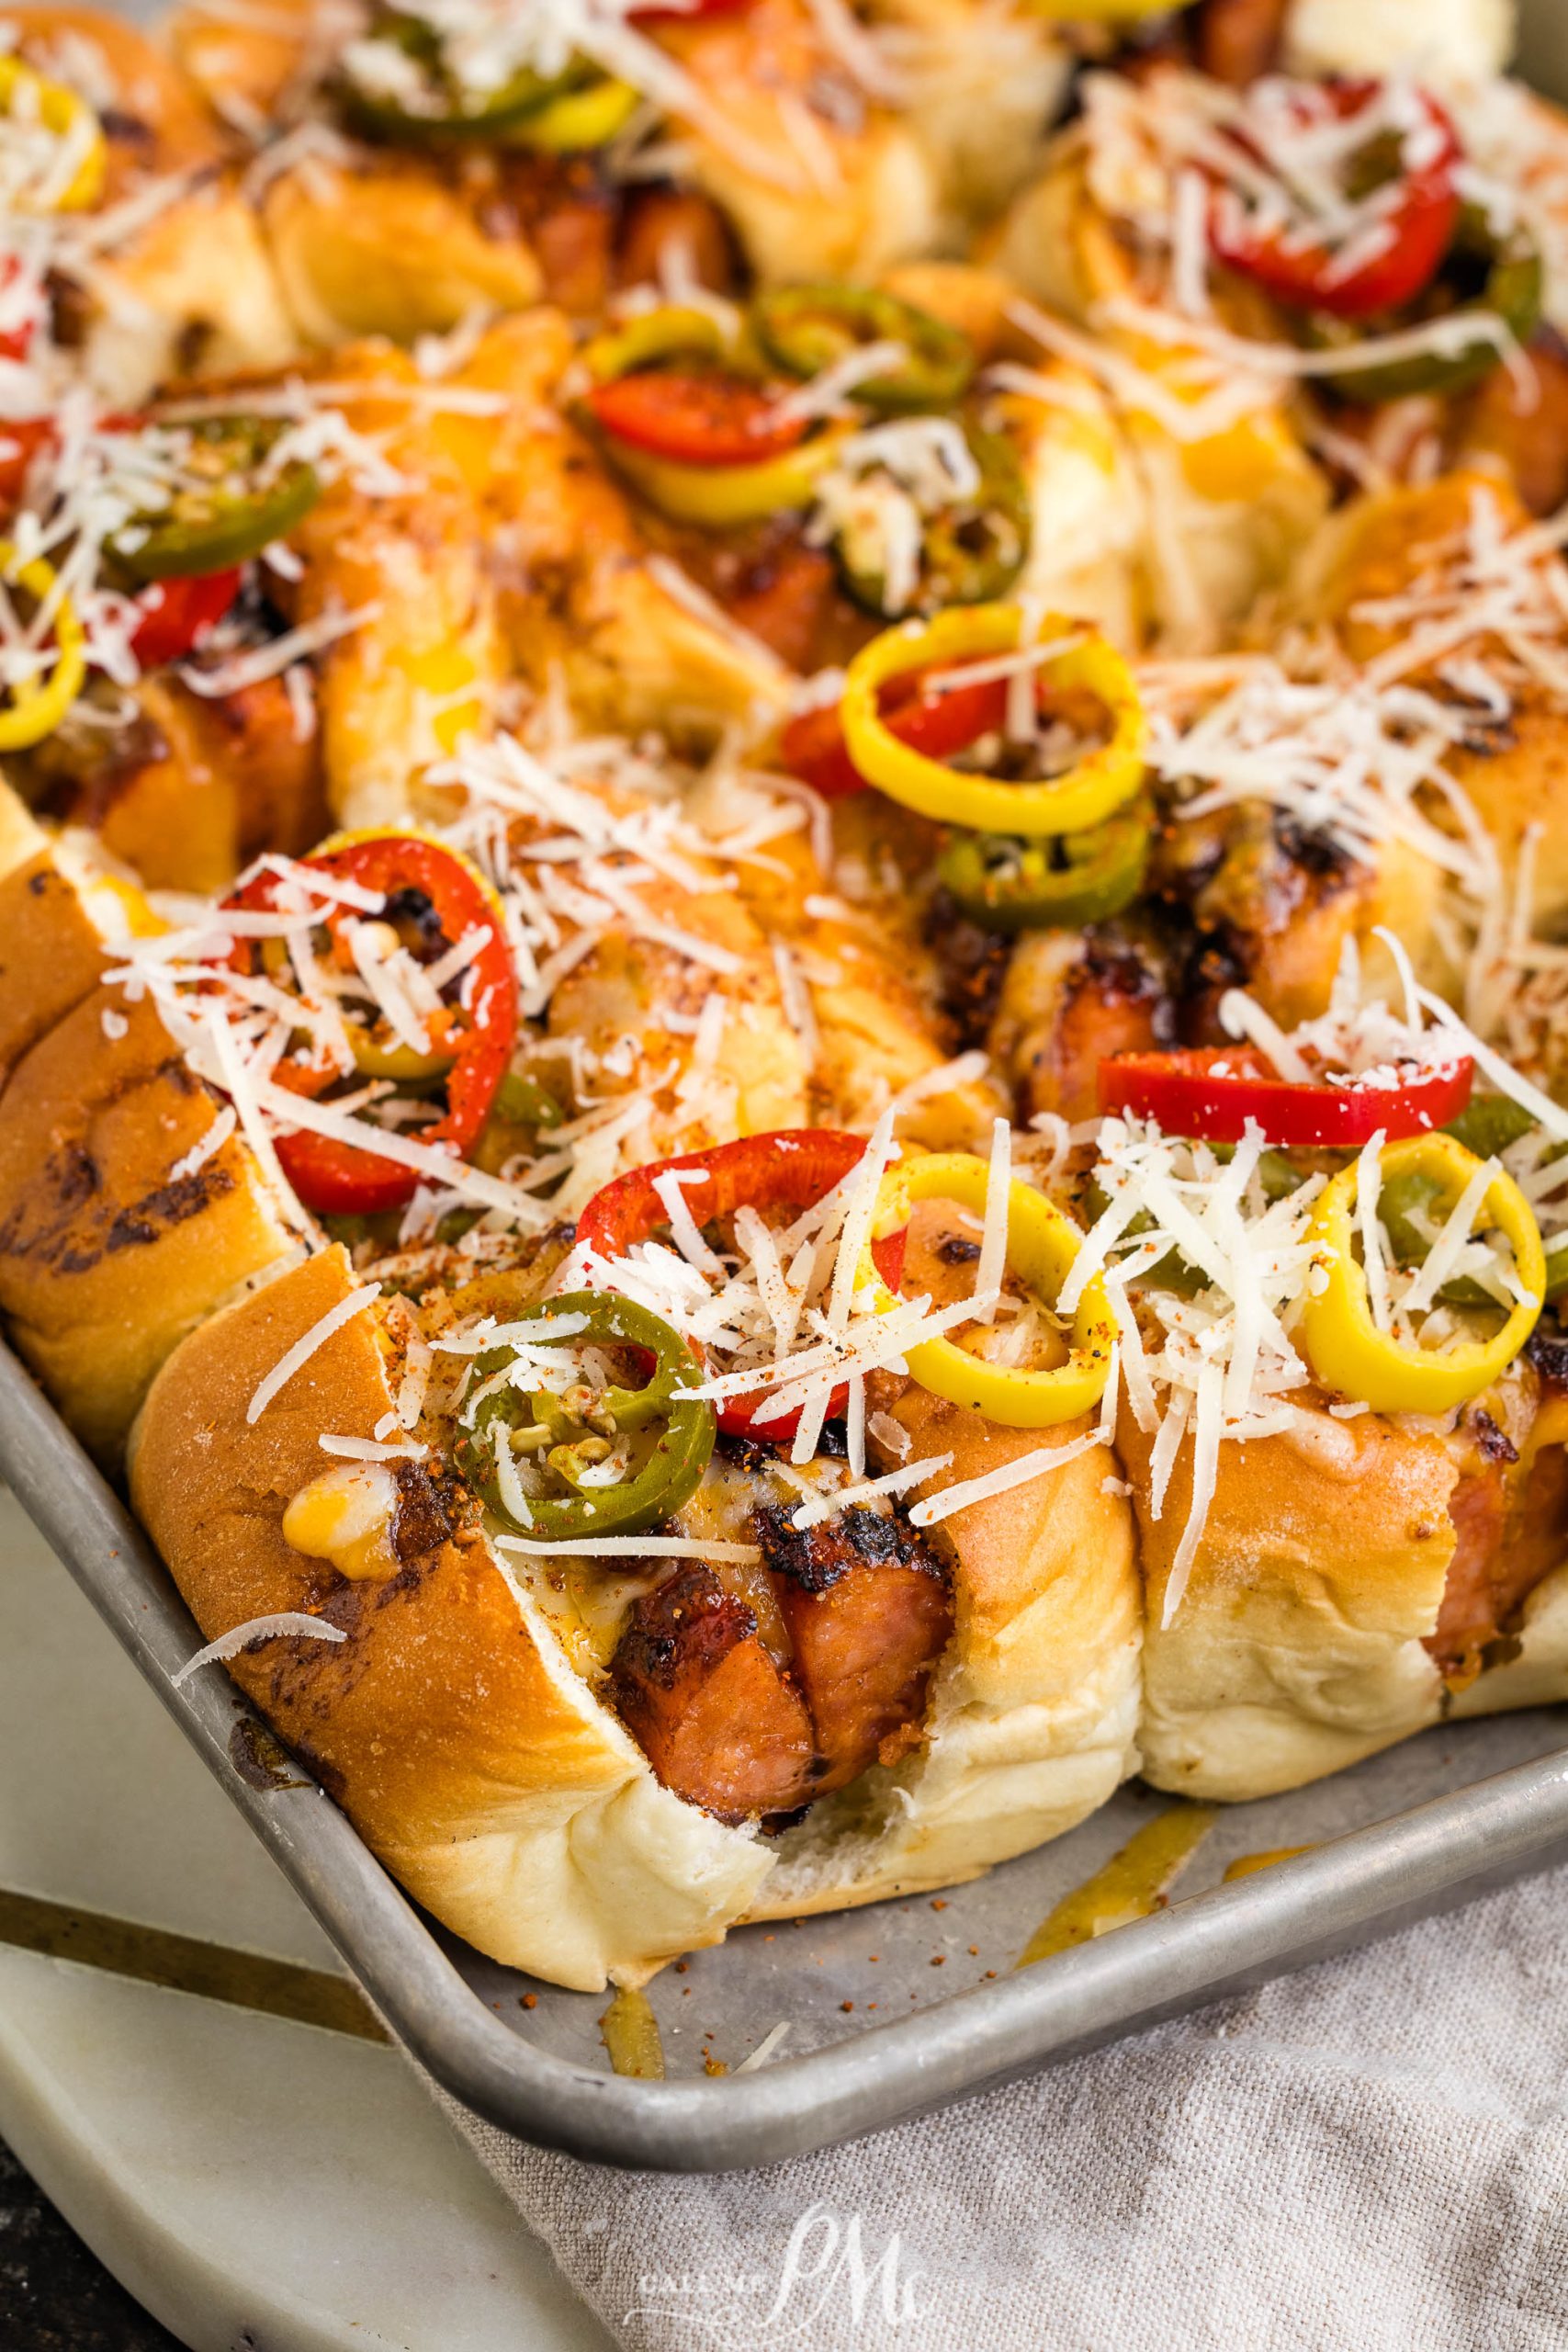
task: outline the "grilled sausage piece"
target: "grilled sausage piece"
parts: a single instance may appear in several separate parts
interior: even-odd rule
[[[1233,87],[1243,88],[1277,67],[1288,10],[1285,0],[1203,0],[1194,17],[1195,61],[1201,72]]]
[[[792,1810],[811,1795],[814,1744],[810,1716],[758,1636],[756,1615],[744,1600],[726,1590],[709,1567],[700,1563],[683,1568],[634,1605],[610,1668],[615,1705],[663,1785],[723,1819]]]
[[[794,1649],[793,1670],[810,1710],[818,1758],[810,1792],[815,1798],[842,1787],[875,1760],[892,1761],[919,1736],[931,1675],[953,1631],[953,1608],[946,1575],[936,1556],[898,1520],[852,1506],[837,1520],[802,1532],[794,1530],[784,1509],[758,1511],[756,1525]]]
[[[1568,1450],[1559,1443],[1540,1448],[1517,1476],[1510,1475],[1519,1458],[1509,1441],[1495,1431],[1490,1444],[1483,1435],[1471,1464],[1459,1480],[1449,1507],[1459,1537],[1447,1578],[1437,1630],[1424,1645],[1446,1676],[1464,1681],[1480,1670],[1486,1647],[1515,1623],[1528,1595],[1562,1562],[1568,1539]],[[1474,1417],[1493,1430],[1487,1415]]]
[[[1100,1059],[1122,1051],[1144,1051],[1175,1043],[1173,1011],[1162,974],[1144,944],[1106,933],[1043,930],[1024,934],[1013,951],[988,1043],[995,1063],[1012,1077],[1023,1118],[1052,1111],[1074,1121],[1092,1116],[1098,1106],[1098,1071]]]

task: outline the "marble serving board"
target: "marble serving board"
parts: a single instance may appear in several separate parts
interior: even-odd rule
[[[193,2352],[605,2352],[610,2340],[566,2286],[497,2188],[449,2130],[400,2056],[382,2042],[333,1949],[15,1502],[0,1495],[0,2132],[102,2261]]]

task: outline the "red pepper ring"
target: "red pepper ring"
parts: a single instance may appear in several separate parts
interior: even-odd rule
[[[18,361],[26,357],[39,322],[36,317],[27,317],[17,326],[0,333],[0,358]],[[13,255],[2,255],[0,259],[0,296],[14,284],[21,273],[21,263]]]
[[[470,961],[467,1023],[446,1077],[446,1111],[410,1136],[424,1147],[450,1146],[461,1158],[478,1138],[510,1060],[517,1023],[516,980],[500,906],[491,887],[466,857],[417,831],[368,831],[336,835],[300,864],[389,898],[406,888],[424,897],[450,945],[478,928],[488,928],[491,935]],[[276,1138],[279,1164],[302,1203],[320,1214],[372,1215],[404,1205],[422,1181],[417,1172],[367,1149],[301,1130]],[[337,1073],[313,1060],[290,1056],[276,1068],[276,1082],[305,1095],[317,1096]],[[269,871],[257,876],[225,903],[237,910],[274,911],[281,878]],[[257,942],[238,942],[231,959],[242,971],[255,968]],[[324,903],[313,920],[335,933],[350,910]]]
[[[1219,259],[1261,286],[1274,300],[1291,308],[1321,310],[1343,319],[1365,318],[1405,305],[1427,288],[1444,260],[1459,223],[1461,203],[1454,175],[1461,152],[1453,123],[1445,109],[1424,90],[1413,94],[1438,138],[1438,152],[1420,167],[1402,175],[1396,198],[1384,216],[1386,235],[1354,266],[1341,271],[1336,252],[1322,243],[1296,243],[1276,229],[1255,231],[1239,215],[1234,198],[1217,196],[1210,209],[1209,243]],[[1383,86],[1376,81],[1348,80],[1323,85],[1323,93],[1338,119],[1348,121],[1374,105]],[[1244,135],[1235,134],[1242,146],[1252,147]]]
[[[1242,1141],[1249,1121],[1258,1124],[1269,1144],[1289,1148],[1359,1148],[1381,1132],[1390,1142],[1432,1132],[1456,1117],[1470,1099],[1474,1063],[1467,1055],[1417,1072],[1396,1085],[1340,1087],[1280,1080],[1255,1048],[1243,1046],[1127,1054],[1102,1059],[1098,1069],[1100,1110],[1153,1119],[1168,1134],[1226,1144]]]
[[[142,671],[169,665],[187,655],[229,612],[241,591],[243,569],[233,568],[211,573],[170,578],[144,585],[134,601],[141,615],[130,636],[130,651]]]
[[[20,498],[31,462],[39,450],[57,440],[57,427],[52,418],[41,417],[0,422],[0,514],[9,514]]]
[[[745,1205],[787,1207],[799,1212],[817,1204],[852,1170],[866,1154],[865,1138],[843,1131],[808,1128],[767,1132],[649,1164],[612,1181],[590,1200],[578,1219],[577,1241],[607,1261],[621,1257],[670,1221],[656,1182],[669,1172],[705,1171],[710,1182],[686,1191],[699,1225]],[[736,1396],[716,1403],[717,1425],[729,1433],[783,1443],[795,1436],[802,1416],[799,1408],[756,1423],[763,1395]],[[902,1232],[872,1246],[882,1278],[897,1292],[902,1273],[906,1235]],[[848,1406],[848,1384],[834,1388],[826,1411],[829,1419],[841,1417]]]
[[[708,19],[742,13],[754,5],[754,0],[687,0],[687,5],[650,6],[634,8],[629,12],[627,21],[639,28],[657,26],[675,28],[682,25],[695,24]]]
[[[724,374],[651,369],[618,376],[588,390],[584,401],[599,426],[611,436],[657,458],[688,465],[720,468],[760,463],[794,449],[806,436],[809,420],[799,416],[775,422],[776,397],[760,387]]]
[[[963,685],[940,693],[924,692],[922,673],[912,673],[888,681],[878,695],[887,730],[910,748],[931,759],[944,760],[959,752],[1006,723],[1008,685],[1004,679]],[[807,710],[787,723],[778,741],[783,765],[829,800],[847,797],[869,787],[852,763],[844,738],[838,703]]]

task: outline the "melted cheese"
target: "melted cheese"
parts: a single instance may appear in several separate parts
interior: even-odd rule
[[[286,1541],[296,1552],[327,1560],[339,1574],[353,1580],[387,1578],[398,1574],[400,1565],[391,1536],[400,1492],[394,1474],[383,1463],[346,1463],[322,1474],[294,1496],[285,1512],[281,1529]]]

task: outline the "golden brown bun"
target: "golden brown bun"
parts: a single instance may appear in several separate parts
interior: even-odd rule
[[[186,74],[118,10],[61,6],[7,6],[0,10],[0,21],[21,56],[46,66],[61,41],[78,41],[96,53],[94,61],[113,88],[115,102],[107,128],[108,170],[105,201],[112,203],[146,177],[197,169],[220,161],[231,144]]]
[[[241,1285],[288,1253],[293,1246],[243,1143],[231,1135],[201,1166],[177,1178],[171,1171],[210,1130],[220,1106],[187,1069],[151,1004],[129,1004],[119,990],[96,988],[24,1056],[0,1100],[0,1304],[14,1342],[85,1443],[103,1460],[113,1461],[153,1373],[178,1340]]]
[[[542,285],[538,263],[499,206],[491,217],[417,161],[376,155],[346,170],[313,158],[308,167],[277,175],[261,199],[261,232],[299,343],[330,348],[359,336],[382,334],[405,345],[423,334],[446,334],[477,310],[509,311],[537,299]]]
[[[1448,1508],[1459,1470],[1438,1437],[1407,1433],[1370,1413],[1343,1421],[1314,1412],[1310,1430],[1222,1446],[1217,1487],[1190,1579],[1169,1626],[1162,1626],[1167,1583],[1185,1523],[1190,1491],[1190,1444],[1179,1455],[1159,1521],[1148,1514],[1150,1442],[1127,1417],[1118,1440],[1138,1511],[1147,1596],[1145,1645],[1144,1773],[1155,1785],[1200,1798],[1239,1799],[1278,1792],[1341,1768],[1438,1719],[1442,1680],[1421,1642],[1434,1631],[1456,1536]]]
[[[1119,394],[1111,400],[1142,486],[1145,514],[1143,561],[1146,568],[1153,618],[1168,650],[1199,652],[1219,644],[1251,616],[1260,594],[1277,585],[1320,523],[1328,504],[1328,483],[1293,430],[1283,399],[1265,397],[1240,419],[1200,438],[1178,437],[1145,408],[1124,403]],[[1137,271],[1114,223],[1091,193],[1084,133],[1074,127],[1053,140],[1037,179],[1016,198],[984,254],[1033,301],[1089,333],[1179,399],[1192,397],[1181,378],[1192,356],[1175,347],[1161,351],[1125,328],[1095,323],[1100,303],[1138,294]]]
[[[295,617],[308,625],[344,611],[362,614],[360,625],[334,640],[316,661],[316,703],[326,799],[334,818],[347,827],[395,824],[410,819],[412,781],[422,768],[451,752],[461,731],[486,732],[504,666],[478,507],[427,413],[398,395],[419,379],[407,356],[372,340],[344,349],[331,362],[331,380],[346,388],[336,398],[355,431],[368,434],[408,487],[392,495],[372,496],[349,474],[333,481],[290,537],[306,568],[295,601]]]
[[[46,836],[14,792],[0,784],[0,1083],[26,1052],[96,985],[104,965],[103,943],[74,887],[60,869]]]
[[[288,1640],[234,1664],[239,1683],[315,1768],[380,1857],[438,1918],[495,1958],[575,1987],[639,1982],[678,1951],[718,1940],[731,1923],[913,1892],[965,1878],[1084,1817],[1134,1765],[1138,1634],[1130,1513],[1100,1487],[1107,1458],[1091,1453],[1035,1487],[958,1517],[953,1531],[958,1631],[933,1694],[931,1743],[890,1771],[878,1768],[776,1846],[719,1823],[660,1788],[630,1736],[570,1667],[547,1618],[479,1536],[447,1543],[387,1584],[347,1583],[282,1540],[287,1503],[323,1470],[322,1431],[367,1436],[391,1404],[372,1309],[321,1346],[253,1428],[244,1410],[261,1378],[352,1284],[343,1252],[333,1250],[288,1272],[201,1328],[174,1354],[149,1395],[132,1446],[132,1497],[209,1637],[261,1614],[310,1608],[349,1633],[343,1646]],[[1010,1457],[1024,1442],[914,1395],[900,1408],[919,1445],[955,1451],[957,1476]]]
[[[668,28],[663,40],[706,101],[704,115],[678,121],[681,142],[693,182],[724,209],[758,277],[767,284],[842,277],[868,277],[932,245],[937,194],[931,160],[903,119],[876,106],[866,106],[847,122],[820,102],[820,89],[842,72],[804,0],[760,0],[744,13]],[[729,135],[716,138],[708,125],[721,113]],[[768,176],[751,167],[751,156],[773,163]],[[793,135],[803,113],[808,123],[805,136]]]
[[[433,424],[482,508],[502,587],[502,612],[510,658],[519,674],[542,691],[562,678],[573,708],[586,727],[632,734],[652,726],[677,741],[710,742],[716,728],[761,709],[783,710],[787,673],[763,649],[727,632],[678,601],[649,565],[644,531],[597,451],[561,413],[556,391],[574,356],[571,321],[550,304],[497,320],[451,380],[459,390],[507,396],[504,416],[441,414]]]
[[[1364,607],[1410,594],[1423,575],[1452,573],[1455,550],[1467,543],[1476,501],[1483,501],[1503,537],[1525,530],[1530,520],[1516,492],[1493,472],[1460,469],[1426,483],[1404,486],[1355,501],[1333,518],[1306,555],[1292,591],[1292,609],[1304,619],[1333,625],[1355,662],[1370,662],[1402,640],[1410,626],[1368,616]],[[1568,911],[1568,722],[1555,695],[1543,685],[1526,684],[1515,693],[1509,724],[1475,750],[1455,749],[1445,763],[1497,847],[1506,877],[1515,875],[1527,840],[1531,844],[1532,925],[1538,933],[1553,937]],[[1421,963],[1422,929],[1411,930],[1396,904],[1387,916]],[[1416,672],[1411,683],[1428,684],[1430,673]],[[1483,638],[1483,648],[1496,651],[1496,639]]]
[[[553,1634],[480,1540],[448,1544],[389,1583],[349,1582],[285,1544],[280,1524],[288,1501],[327,1466],[317,1440],[323,1431],[367,1437],[391,1405],[373,1315],[359,1316],[321,1348],[252,1427],[244,1418],[250,1397],[287,1349],[353,1286],[344,1252],[334,1249],[307,1261],[206,1325],[175,1353],[149,1395],[132,1450],[131,1495],[207,1636],[281,1610],[313,1609],[347,1631],[344,1645],[290,1639],[233,1662],[234,1679],[315,1770],[378,1855],[433,1913],[493,1958],[579,1988],[602,1988],[610,1971],[632,1982],[682,1951],[718,1939],[768,1871],[767,1849],[660,1790],[636,1745],[567,1665]]]

